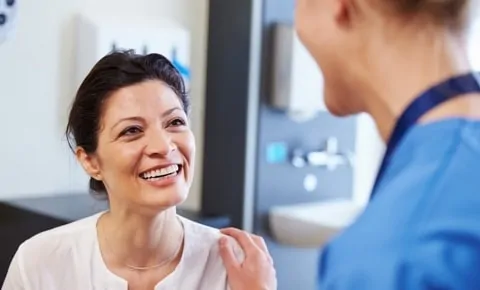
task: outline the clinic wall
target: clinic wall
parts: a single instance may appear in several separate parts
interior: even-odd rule
[[[208,0],[139,0],[135,1],[119,0],[56,0],[46,1],[24,0],[19,2],[19,15],[17,28],[14,37],[0,46],[0,122],[2,126],[0,149],[2,156],[0,164],[0,199],[19,197],[77,193],[86,192],[87,178],[83,171],[74,160],[62,135],[68,108],[74,93],[73,82],[74,66],[74,16],[79,13],[104,21],[113,21],[121,19],[124,23],[161,25],[162,21],[173,21],[190,30],[192,39],[191,54],[192,73],[191,90],[193,106],[192,121],[198,144],[196,179],[190,196],[184,206],[194,209],[198,207],[200,195],[201,168],[200,164],[203,139],[203,100],[208,4]]]

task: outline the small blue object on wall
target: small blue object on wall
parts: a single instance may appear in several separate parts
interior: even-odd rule
[[[270,143],[267,147],[267,162],[272,164],[283,163],[287,162],[288,158],[288,147],[286,143],[282,142],[273,142],[275,143]]]
[[[180,62],[177,57],[177,49],[178,48],[174,47],[171,53],[172,53],[171,58],[172,63],[175,67],[185,79],[190,79],[190,72],[189,68]]]

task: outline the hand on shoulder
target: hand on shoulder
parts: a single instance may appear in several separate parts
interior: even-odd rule
[[[244,257],[243,261],[238,259],[234,249],[235,247],[230,239],[223,237],[220,240],[220,254],[227,270],[228,282],[232,290],[277,290],[277,284],[276,273],[273,262],[266,245],[262,237],[234,228],[221,229],[222,234],[232,237],[239,245],[243,251]]]

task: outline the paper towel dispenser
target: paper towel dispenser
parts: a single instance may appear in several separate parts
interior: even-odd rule
[[[291,116],[300,119],[309,119],[315,117],[318,112],[326,111],[323,98],[323,79],[321,71],[317,64],[305,47],[300,41],[296,32],[293,26],[288,24],[276,24],[274,27],[274,38],[272,68],[270,105],[275,108],[284,111]]]

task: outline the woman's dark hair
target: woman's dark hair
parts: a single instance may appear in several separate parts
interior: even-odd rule
[[[464,29],[470,23],[472,15],[470,15],[470,11],[477,9],[473,0],[381,0],[375,4],[383,4],[389,8],[393,8],[393,12],[405,16],[420,15],[427,16],[432,21],[437,24],[460,30]]]
[[[77,92],[70,111],[66,132],[67,141],[73,152],[75,147],[81,147],[89,154],[94,153],[97,149],[101,118],[104,104],[111,94],[122,88],[149,80],[159,80],[168,85],[178,96],[187,115],[189,115],[190,101],[185,89],[184,80],[178,71],[170,61],[162,55],[154,53],[146,55],[135,54],[131,49],[126,51],[115,51],[108,54],[97,62],[81,84]],[[90,178],[89,185],[90,190],[93,195],[107,198],[106,189],[103,182]]]

